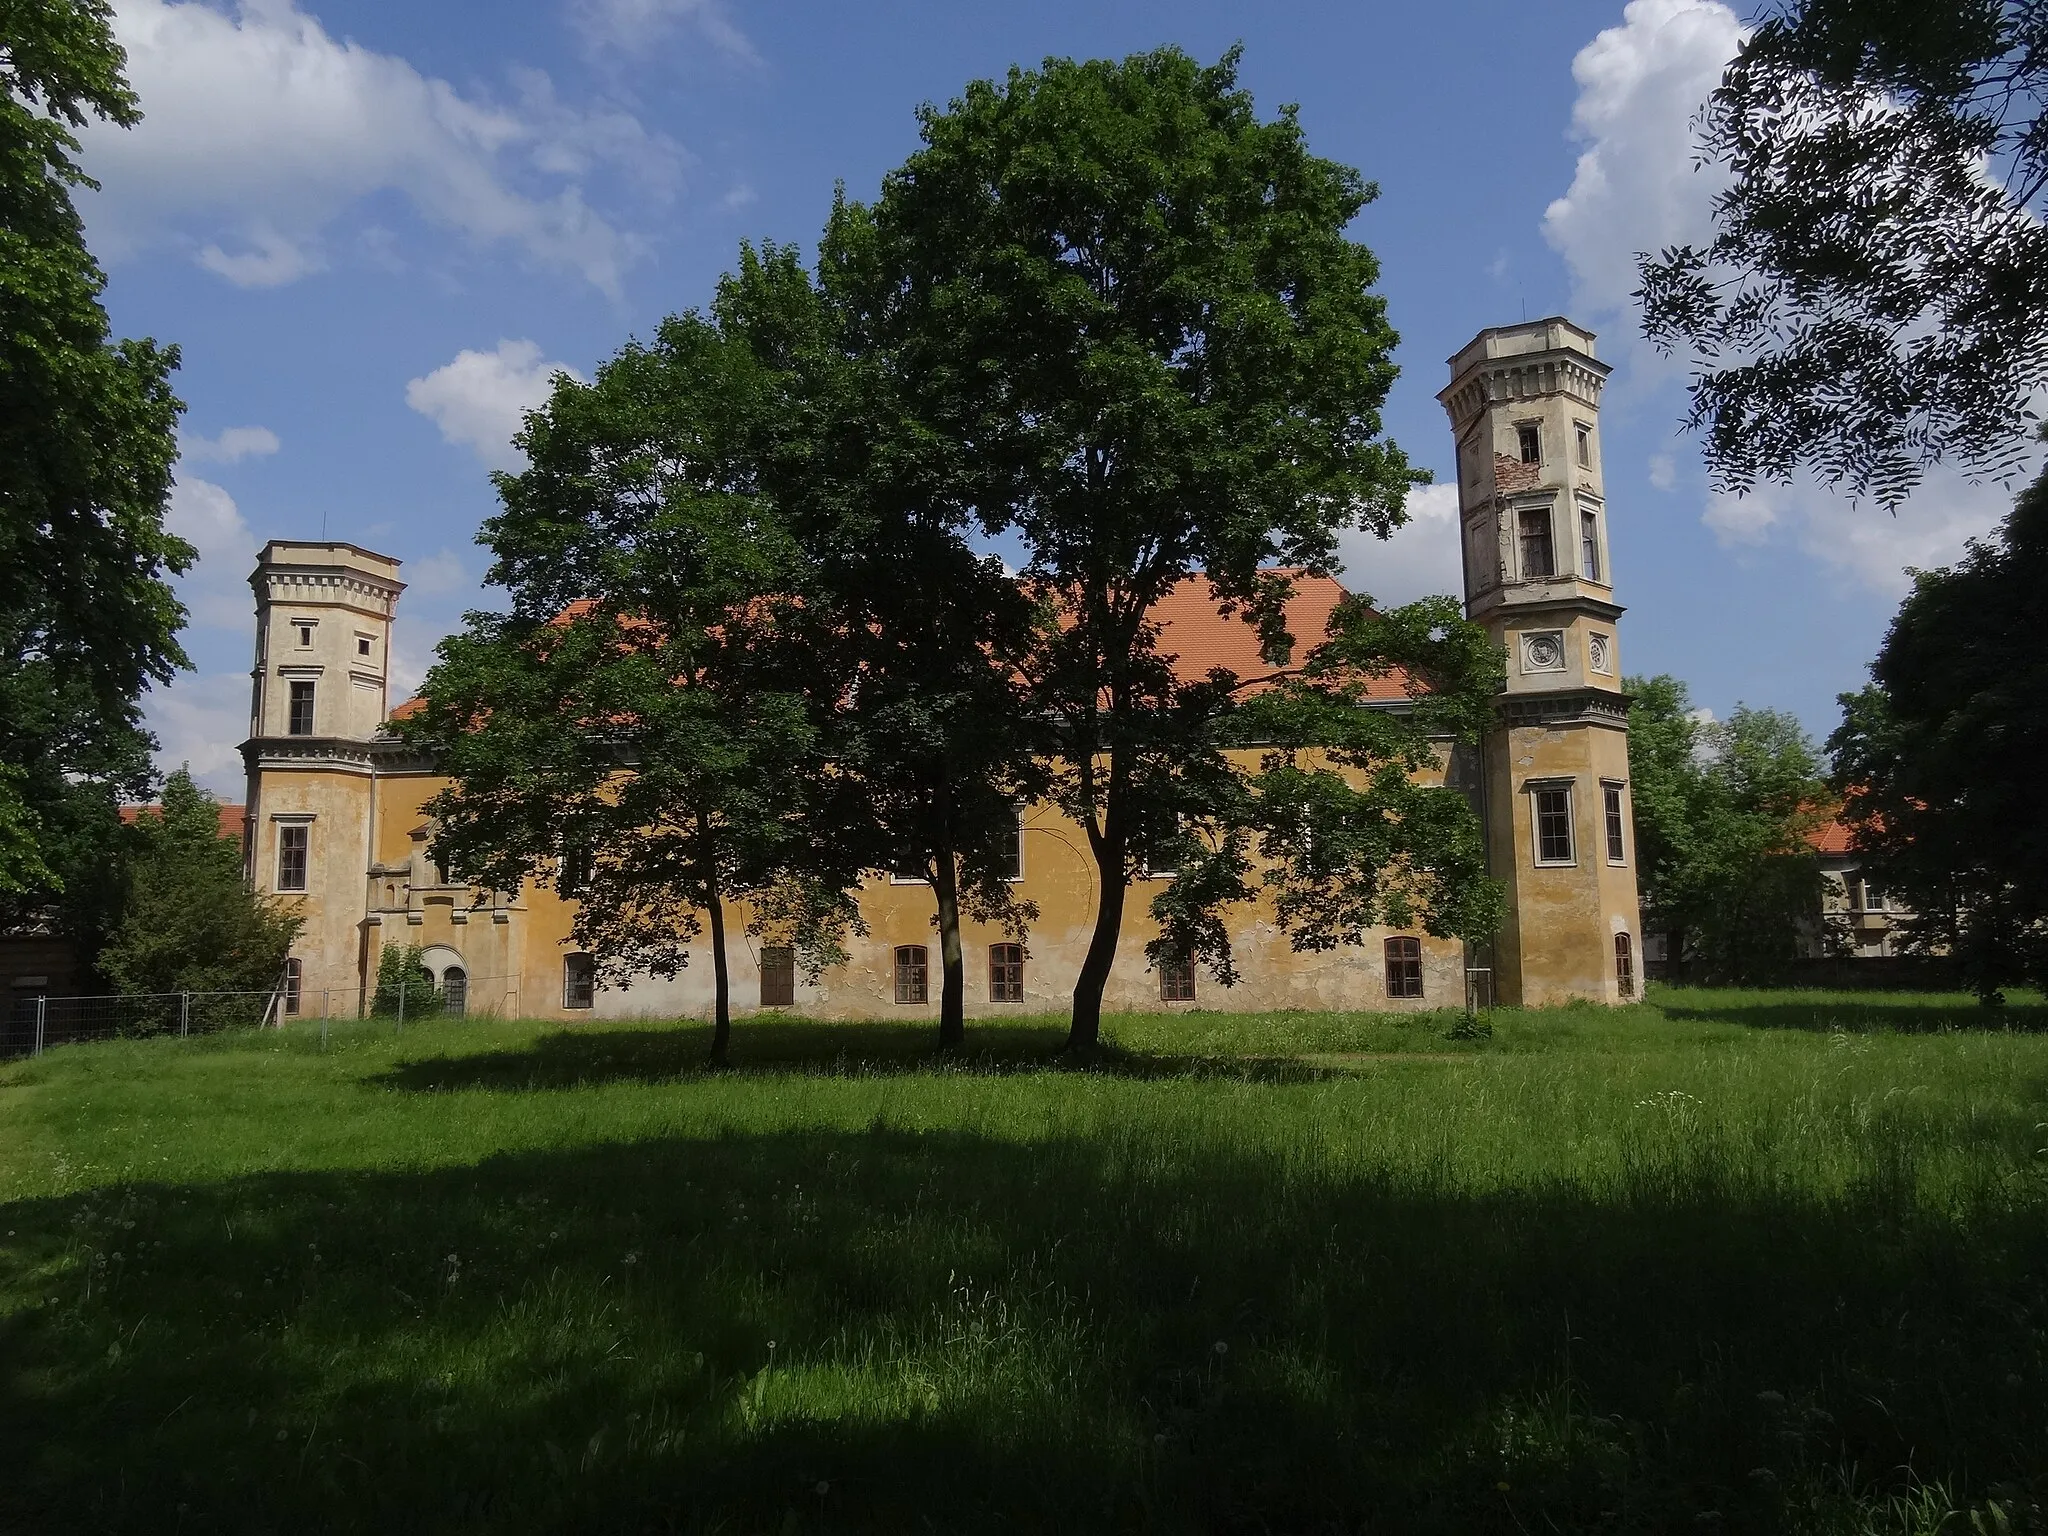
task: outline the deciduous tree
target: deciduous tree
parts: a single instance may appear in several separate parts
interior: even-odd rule
[[[1173,48],[1116,61],[1056,61],[970,86],[950,107],[921,113],[924,147],[888,178],[873,214],[881,292],[873,332],[919,389],[916,412],[936,436],[969,450],[955,466],[984,525],[1014,532],[1027,556],[1022,575],[1049,615],[1031,673],[1035,709],[1059,734],[1053,799],[1083,827],[1098,873],[1097,919],[1074,993],[1072,1043],[1094,1046],[1140,837],[1190,797],[1214,806],[1219,724],[1235,684],[1180,679],[1161,649],[1153,609],[1179,582],[1199,574],[1259,635],[1276,665],[1292,651],[1282,615],[1291,574],[1329,572],[1341,529],[1393,530],[1416,474],[1381,432],[1380,412],[1395,371],[1375,258],[1345,232],[1376,192],[1351,169],[1311,154],[1293,110],[1262,120],[1236,79],[1236,53],[1207,69]]]
[[[1806,834],[1825,821],[1835,805],[1812,745],[1795,719],[1781,712],[1738,707],[1724,723],[1695,711],[1684,683],[1667,676],[1630,679],[1630,791],[1635,813],[1637,864],[1646,927],[1672,936],[1679,948],[1672,960],[1700,979],[1748,983],[1778,976],[1796,955],[1800,927],[1820,914],[1823,876]]]
[[[149,739],[140,726],[139,697],[187,663],[175,637],[185,615],[163,578],[186,568],[194,551],[164,528],[180,405],[169,387],[178,352],[146,340],[113,342],[100,297],[105,278],[86,247],[72,193],[92,184],[78,167],[75,131],[93,117],[131,127],[140,117],[104,0],[0,5],[0,676],[0,823],[15,830],[0,840],[0,895],[12,891],[0,921],[47,909],[71,888],[60,921],[76,937],[93,940],[106,915],[99,876],[114,857],[115,804],[147,785]]]
[[[120,920],[99,958],[99,967],[115,990],[133,993],[211,992],[268,992],[278,986],[289,949],[303,924],[294,903],[252,892],[244,878],[240,840],[222,835],[218,804],[198,788],[182,768],[167,778],[159,807],[145,809],[125,831],[124,892]]]
[[[1842,697],[1844,720],[1828,742],[1850,822],[1869,873],[1918,915],[1905,941],[1922,950],[1944,950],[1959,957],[1970,984],[1988,1001],[2016,982],[2048,982],[2048,810],[2039,791],[2042,753],[2048,746],[2048,663],[2040,642],[2048,615],[2048,476],[2023,491],[1997,536],[1972,545],[1956,566],[1917,574],[1872,667],[1872,685]]]
[[[2048,132],[2041,109],[2048,82],[2048,6],[2030,0],[1778,0],[1747,39],[1702,114],[1703,156],[1733,177],[1714,203],[1714,239],[1640,258],[1645,332],[1664,349],[1686,349],[1699,359],[1688,425],[1703,430],[1708,461],[1717,481],[1740,490],[1809,465],[1826,480],[1893,505],[1909,494],[1927,464],[1945,458],[1993,475],[2009,472],[2025,453],[2030,398],[2048,379]]]

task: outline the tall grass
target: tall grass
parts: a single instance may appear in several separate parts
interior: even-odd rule
[[[969,1060],[935,1060],[922,1029],[742,1021],[733,1072],[705,1073],[701,1028],[444,1021],[396,1038],[382,1029],[78,1047],[0,1072],[0,1522],[47,1530],[680,1531],[1939,1531],[2040,1528],[2048,1463],[2048,1047],[2031,1004],[1991,1020],[1961,999],[1667,991],[1639,1009],[1496,1013],[1490,1039],[1450,1040],[1451,1016],[1193,1015],[1115,1020],[1119,1051],[1090,1071],[1060,1065],[1056,1020],[978,1027]]]

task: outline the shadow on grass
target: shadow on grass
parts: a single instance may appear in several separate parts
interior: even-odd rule
[[[1681,1020],[1734,1023],[1756,1028],[1826,1033],[1996,1031],[2040,1032],[2048,1029],[2048,1003],[2028,1001],[1990,1008],[1965,997],[1946,998],[1924,994],[1882,995],[1736,989],[1706,993],[1707,1001],[1693,1001],[1703,993],[1690,991],[1675,998],[1652,998],[1652,1004],[1668,1017]]]
[[[752,1017],[735,1026],[729,1066],[714,1069],[708,1062],[710,1027],[692,1024],[631,1029],[596,1027],[553,1030],[521,1049],[422,1058],[402,1063],[370,1081],[379,1086],[410,1092],[551,1090],[618,1082],[659,1083],[718,1074],[862,1077],[953,1072],[980,1075],[1079,1070],[1128,1078],[1215,1077],[1270,1083],[1316,1081],[1345,1074],[1287,1057],[1200,1056],[1129,1051],[1107,1044],[1091,1058],[1077,1059],[1066,1054],[1066,1025],[1061,1022],[973,1025],[966,1050],[940,1052],[928,1024],[825,1022],[771,1017]]]
[[[1192,1143],[1140,1158],[1116,1135],[1034,1141],[879,1127],[661,1140],[422,1172],[276,1174],[205,1186],[148,1185],[0,1206],[0,1296],[36,1300],[0,1320],[0,1528],[56,1531],[1439,1532],[1867,1529],[1831,1518],[1920,1478],[1972,1493],[2041,1476],[2048,1437],[2048,1233],[2038,1201],[1938,1212],[1912,1204],[1910,1168],[1823,1201],[1653,1169],[1602,1199],[1560,1187],[1478,1195]]]

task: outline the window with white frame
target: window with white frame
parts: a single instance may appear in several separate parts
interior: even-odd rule
[[[1575,862],[1571,785],[1567,782],[1531,785],[1536,861],[1540,865],[1568,865]]]
[[[1604,827],[1607,861],[1611,864],[1620,865],[1626,863],[1626,847],[1623,785],[1615,782],[1603,782],[1602,789]]]

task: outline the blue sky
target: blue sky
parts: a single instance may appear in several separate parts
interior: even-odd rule
[[[1675,672],[1721,715],[1739,701],[1794,710],[1817,736],[1833,726],[1835,693],[1858,686],[1912,566],[1942,564],[2000,517],[2009,493],[1939,474],[1897,519],[1804,484],[1740,501],[1709,494],[1695,445],[1677,435],[1683,371],[1645,351],[1628,310],[1632,252],[1701,233],[1713,181],[1693,168],[1688,121],[1740,36],[1735,14],[1713,0],[1353,3],[820,3],[816,0],[412,0],[115,0],[146,122],[88,134],[87,163],[105,185],[84,204],[117,330],[180,343],[187,443],[172,520],[203,552],[184,585],[195,671],[150,700],[167,767],[187,760],[213,788],[237,795],[253,627],[247,572],[267,537],[345,537],[406,561],[395,682],[408,689],[480,591],[475,529],[495,504],[486,469],[512,463],[507,438],[556,366],[582,373],[668,313],[704,303],[743,237],[812,242],[838,181],[861,199],[915,147],[915,106],[1046,55],[1118,55],[1172,41],[1207,60],[1241,40],[1244,81],[1265,110],[1295,101],[1315,151],[1357,166],[1383,190],[1355,230],[1379,255],[1403,364],[1387,425],[1412,458],[1449,479],[1450,435],[1435,398],[1450,354],[1482,326],[1563,312],[1601,332],[1601,353],[1617,365],[1603,412],[1612,541],[1627,670]],[[1348,580],[1387,601],[1454,586],[1458,557],[1447,489],[1418,495],[1415,522],[1390,544],[1353,540]]]

